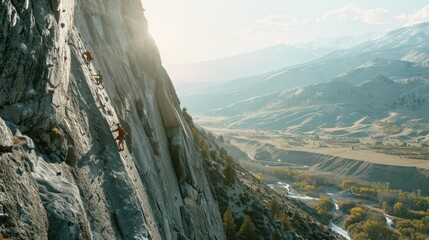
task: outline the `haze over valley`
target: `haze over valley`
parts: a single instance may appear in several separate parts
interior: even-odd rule
[[[429,86],[428,53],[429,23],[395,30],[346,50],[334,51],[316,60],[255,76],[238,79],[205,89],[199,94],[181,97],[182,105],[187,107],[189,111],[204,119],[204,124],[211,124],[210,117],[214,119],[221,117],[222,121],[217,124],[215,119],[212,124],[230,128],[243,128],[328,135],[357,138],[361,137],[390,138],[398,140],[411,140],[415,142],[426,142],[427,136]]]
[[[283,68],[227,81],[189,93],[182,92],[181,102],[192,114],[196,123],[225,142],[225,146],[243,166],[275,189],[283,193],[286,185],[288,197],[299,199],[316,208],[323,197],[327,196],[336,203],[365,201],[358,208],[367,209],[369,218],[382,219],[383,224],[403,234],[401,229],[386,223],[390,221],[401,225],[406,218],[417,219],[421,218],[402,215],[387,207],[380,207],[384,201],[393,208],[399,202],[409,203],[418,199],[408,194],[429,194],[429,23],[422,23],[381,34],[347,49],[338,49],[305,63],[287,64]],[[351,239],[357,236],[347,223],[354,214],[343,209],[335,211],[331,228]],[[344,181],[358,181],[357,185],[373,189],[375,195],[364,193],[344,187]],[[394,197],[388,200],[381,196],[391,189],[407,192],[409,197],[401,199]],[[294,171],[316,179],[299,185],[296,178],[290,176]],[[279,177],[282,168],[292,172]],[[383,212],[397,217],[374,216]],[[343,189],[351,190],[351,195],[344,195]],[[422,207],[423,217],[428,215]],[[338,186],[326,191],[326,187]],[[400,193],[389,193],[394,196]],[[343,214],[347,217],[337,217]]]

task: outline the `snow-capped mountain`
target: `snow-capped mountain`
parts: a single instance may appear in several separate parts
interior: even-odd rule
[[[395,80],[418,77],[427,78],[427,69],[429,42],[429,23],[423,23],[417,25],[392,31],[374,39],[370,40],[350,49],[334,51],[323,57],[307,63],[284,68],[256,76],[234,80],[217,86],[202,90],[203,94],[189,96],[181,98],[183,105],[187,106],[191,112],[201,113],[226,106],[253,97],[264,95],[307,85],[330,81],[335,78],[345,79],[347,76],[351,83],[358,84],[378,75],[385,75]]]

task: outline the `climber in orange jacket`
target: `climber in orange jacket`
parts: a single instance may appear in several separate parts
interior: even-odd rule
[[[119,151],[123,151],[124,149],[124,142],[126,133],[124,129],[121,127],[119,123],[117,123],[117,129],[113,130],[112,133],[118,131],[118,137],[114,139],[119,141],[118,142]]]

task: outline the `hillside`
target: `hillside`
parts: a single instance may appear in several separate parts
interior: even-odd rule
[[[409,139],[414,138],[426,139],[424,135],[414,133],[427,130],[425,126],[429,120],[426,113],[429,109],[428,103],[429,95],[429,82],[425,80],[404,81],[396,82],[382,76],[378,76],[355,87],[346,81],[335,81],[311,85],[304,87],[252,98],[207,113],[214,116],[226,116],[221,123],[215,121],[211,122],[216,125],[225,127],[308,132],[315,132],[346,136],[375,136],[401,139],[405,137]],[[389,126],[399,128],[394,132],[381,129]]]

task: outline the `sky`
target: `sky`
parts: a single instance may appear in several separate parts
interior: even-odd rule
[[[142,0],[149,26],[149,31],[155,40],[160,51],[164,65],[190,63],[222,58],[260,49],[281,43],[290,44],[306,42],[324,38],[351,36],[372,32],[385,32],[389,30],[422,22],[429,21],[429,2],[425,0],[362,0],[356,1],[332,0],[182,0]]]

